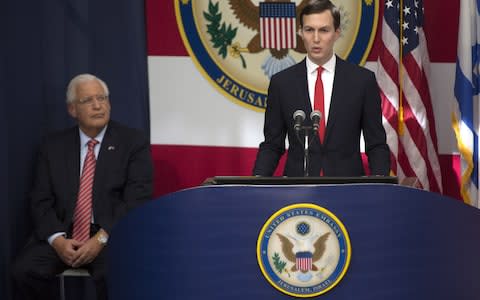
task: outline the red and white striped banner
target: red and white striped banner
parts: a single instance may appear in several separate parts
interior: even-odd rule
[[[218,175],[250,175],[259,143],[263,140],[263,126],[264,116],[262,111],[254,111],[231,101],[211,85],[196,67],[192,59],[188,55],[177,27],[173,1],[146,0],[147,11],[148,49],[152,152],[155,166],[155,194],[159,195],[198,185],[207,177]],[[425,35],[428,42],[432,71],[428,75],[432,104],[432,110],[435,117],[438,136],[438,158],[441,170],[443,193],[459,199],[459,164],[454,133],[451,127],[450,114],[450,102],[454,101],[453,88],[455,69],[459,6],[456,1],[443,2],[432,0],[425,0]],[[366,65],[369,69],[376,70],[381,41],[380,31],[383,26],[379,25],[378,32]],[[385,94],[389,95],[389,88],[381,88]],[[383,15],[383,7],[380,7],[380,21]],[[224,19],[228,24],[236,21]],[[391,80],[389,75],[384,80]],[[397,108],[391,105],[392,110]]]

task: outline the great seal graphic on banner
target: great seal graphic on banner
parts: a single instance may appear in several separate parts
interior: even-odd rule
[[[230,99],[247,107],[257,110],[263,110],[267,104],[267,88],[272,75],[302,60],[305,56],[306,52],[298,32],[300,25],[298,17],[299,13],[309,0],[285,0],[281,1],[269,0],[262,1],[254,0],[175,0],[177,24],[185,46],[195,64],[205,78]],[[378,0],[332,0],[341,11],[341,36],[335,46],[335,52],[344,59],[359,64],[364,64],[373,42],[378,22]]]

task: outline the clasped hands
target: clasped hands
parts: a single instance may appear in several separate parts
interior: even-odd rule
[[[103,249],[104,245],[100,243],[95,235],[89,239],[83,242],[78,241],[73,239],[68,239],[63,236],[59,236],[52,242],[52,246],[55,250],[63,262],[68,265],[74,268],[77,268],[90,263],[96,258],[102,249]]]

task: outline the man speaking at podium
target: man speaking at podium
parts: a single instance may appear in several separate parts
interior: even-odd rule
[[[288,136],[289,146],[284,175],[292,177],[299,176],[361,176],[365,174],[360,153],[360,137],[363,130],[370,171],[372,175],[388,175],[390,168],[390,155],[382,122],[381,100],[374,74],[369,70],[347,62],[334,55],[333,49],[336,41],[340,36],[340,11],[328,0],[315,0],[309,2],[302,10],[299,17],[301,27],[299,31],[307,52],[307,57],[299,63],[274,75],[271,79],[268,91],[268,101],[265,114],[264,133],[265,138],[259,147],[254,168],[253,175],[272,176],[282,155],[285,151],[285,137]],[[308,169],[304,166],[305,148],[302,134],[308,136]],[[315,128],[308,135],[301,132],[306,127]]]

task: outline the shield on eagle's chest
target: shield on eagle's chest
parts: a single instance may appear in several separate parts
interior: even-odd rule
[[[297,252],[296,255],[296,265],[299,270],[303,272],[306,272],[311,270],[312,268],[312,253],[310,252]]]
[[[271,49],[292,49],[296,48],[296,7],[295,3],[290,3],[286,2],[282,3],[273,3],[261,2],[259,6],[260,8],[260,40],[262,48]]]

